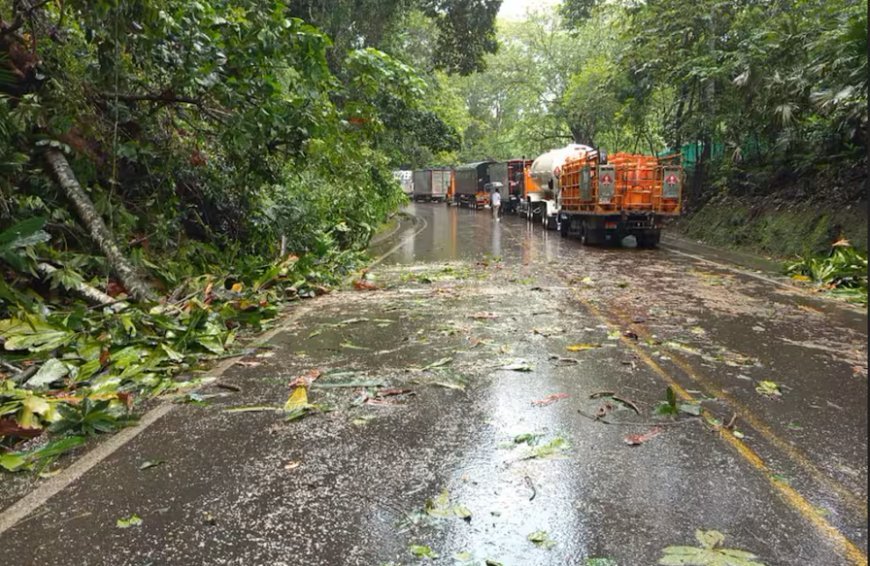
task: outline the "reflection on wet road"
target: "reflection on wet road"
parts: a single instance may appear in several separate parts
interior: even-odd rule
[[[170,413],[1,537],[7,556],[33,557],[28,563],[361,565],[459,564],[641,566],[657,564],[673,545],[699,547],[696,531],[716,531],[724,537],[712,551],[737,549],[756,555],[754,564],[820,566],[867,563],[867,314],[789,286],[771,275],[731,266],[727,256],[693,248],[648,250],[589,248],[511,217],[495,222],[486,212],[421,204],[408,210],[416,217],[372,253],[389,252],[369,274],[378,291],[346,290],[298,306],[266,351],[247,357],[220,378],[242,390]],[[315,367],[323,371],[308,394],[321,411],[291,423],[275,412],[226,412],[227,408],[284,404],[290,380]],[[136,529],[115,529],[116,520],[135,512],[144,520]],[[143,472],[141,462],[159,458],[167,463]]]
[[[788,484],[772,486],[799,513],[823,514],[827,522],[811,516],[809,522],[847,548],[851,558],[861,561],[866,542],[866,414],[866,314],[851,307],[822,301],[777,280],[775,276],[727,264],[727,257],[696,258],[684,250],[591,249],[511,217],[496,223],[480,212],[418,205],[413,212],[429,224],[419,236],[404,243],[386,262],[401,264],[490,258],[539,277],[548,275],[560,284],[573,288],[574,302],[591,307],[613,329],[644,341],[654,364],[693,400],[703,400],[712,420],[739,426],[737,453],[753,464],[757,472]],[[772,381],[785,393],[773,400],[758,393],[758,383]],[[575,529],[584,530],[574,508],[559,509],[555,513],[572,521]],[[528,292],[517,288],[512,299],[521,304],[527,300]],[[568,300],[549,306],[565,317]],[[503,414],[504,399],[493,408],[494,419]],[[518,390],[513,387],[492,391],[502,397]],[[576,472],[567,487],[583,487]],[[548,376],[537,374],[535,384],[546,384]],[[577,495],[569,492],[560,501],[577,501]],[[524,411],[510,410],[514,419]]]

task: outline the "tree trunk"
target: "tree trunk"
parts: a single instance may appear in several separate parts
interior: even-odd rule
[[[83,282],[79,282],[68,289],[94,305],[103,306],[107,306],[116,312],[120,312],[129,306],[126,303],[117,301],[111,296],[94,287],[88,285]],[[37,270],[42,276],[48,278],[58,269],[48,263],[37,263]]]
[[[138,301],[153,300],[153,291],[140,277],[134,268],[126,259],[114,241],[113,235],[103,221],[89,197],[79,184],[64,155],[56,149],[50,149],[44,154],[50,170],[67,197],[73,204],[82,222],[87,228],[93,240],[107,258],[112,269],[133,298]]]

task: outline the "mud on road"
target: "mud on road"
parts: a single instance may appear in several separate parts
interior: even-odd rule
[[[434,205],[412,208],[417,218],[374,252],[393,250],[369,274],[370,291],[349,289],[316,299],[285,324],[259,353],[240,360],[219,378],[236,389],[204,390],[205,404],[174,409],[0,536],[6,564],[206,564],[379,565],[383,564],[652,565],[680,551],[701,560],[733,550],[734,564],[799,565],[866,564],[867,409],[866,314],[775,281],[773,277],[668,251],[587,248],[509,217],[497,223],[486,214]],[[290,422],[282,410],[238,410],[285,405],[295,377],[317,374],[306,394],[313,409]],[[142,524],[118,529],[117,521],[135,514]]]

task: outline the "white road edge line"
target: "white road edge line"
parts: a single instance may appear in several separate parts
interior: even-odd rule
[[[94,447],[57,475],[48,479],[45,483],[4,509],[0,513],[0,536],[43,505],[52,497],[62,491],[120,448],[132,440],[161,418],[177,408],[178,404],[169,401],[165,401],[156,407],[146,412],[135,426],[126,428]],[[296,309],[274,328],[259,336],[252,342],[251,346],[263,344],[285,329],[288,325],[313,308],[309,305]],[[422,222],[422,226],[372,262],[369,267],[377,265],[426,228],[428,224],[423,218],[413,216]],[[237,362],[237,358],[231,358],[219,364],[209,376],[220,377]]]
[[[726,270],[763,281],[774,284],[781,287],[795,291],[800,290],[796,286],[762,275],[726,264],[718,262],[693,254],[677,250],[668,244],[660,244],[659,247],[664,250],[671,253],[684,256],[709,264],[713,265]]]

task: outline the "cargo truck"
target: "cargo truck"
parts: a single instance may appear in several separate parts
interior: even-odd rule
[[[413,174],[413,200],[416,202],[444,202],[451,182],[451,169],[447,168],[427,168],[429,169],[415,170]]]
[[[623,153],[617,153],[604,159],[594,151],[566,160],[560,171],[561,199],[558,221],[560,233],[564,236],[576,236],[585,244],[619,243],[625,236],[635,236],[638,247],[651,248],[659,244],[662,220],[681,214],[681,194],[684,176],[682,167],[672,160],[660,160],[653,156]]]
[[[453,188],[454,205],[478,208],[488,205],[488,194],[484,186],[490,182],[489,168],[495,161],[481,161],[458,166],[454,169]]]

